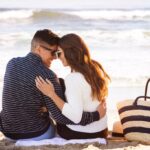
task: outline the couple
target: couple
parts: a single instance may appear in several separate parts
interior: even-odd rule
[[[7,65],[4,81],[2,104],[2,110],[0,114],[0,129],[7,138],[15,140],[19,139],[34,140],[39,140],[51,138],[55,136],[55,128],[53,120],[56,122],[57,133],[62,137],[66,139],[79,139],[103,137],[107,138],[107,123],[105,101],[105,97],[107,96],[108,88],[107,86],[109,77],[99,63],[93,60],[91,60],[87,46],[79,36],[75,34],[68,34],[60,38],[48,29],[36,31],[31,43],[31,52],[26,56],[11,59]],[[57,57],[59,57],[64,66],[70,66],[72,71],[66,78],[64,83],[62,79],[58,79],[55,73],[49,69],[52,60]],[[46,107],[47,111],[42,110]]]

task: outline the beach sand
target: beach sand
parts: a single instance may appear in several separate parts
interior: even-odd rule
[[[0,150],[101,150],[103,149],[108,150],[112,149],[110,150],[150,150],[150,145],[145,145],[135,141],[136,142],[129,142],[127,141],[123,138],[108,138],[108,141],[106,145],[103,145],[98,143],[94,143],[78,144],[68,144],[64,146],[52,145],[35,146],[27,147],[16,147],[14,142],[9,141],[5,139],[1,140],[0,141]],[[0,137],[2,138],[3,137],[2,133],[0,133]]]
[[[128,142],[124,140],[108,140],[108,144],[107,145],[103,145],[96,143],[77,144],[68,144],[64,146],[51,145],[39,146],[33,147],[35,146],[29,147],[15,147],[14,143],[10,142],[6,140],[2,140],[1,142],[0,140],[0,150],[99,150],[104,149],[109,150],[109,149],[126,150],[149,150],[150,148],[150,146],[141,144],[137,142]]]

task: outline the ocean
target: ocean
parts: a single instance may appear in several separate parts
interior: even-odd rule
[[[3,81],[6,65],[11,58],[21,56],[25,56],[30,50],[30,43],[32,38],[34,34],[37,30],[46,28],[50,29],[56,33],[60,36],[69,33],[74,33],[78,34],[82,37],[89,47],[92,58],[100,62],[104,67],[107,72],[111,77],[109,101],[109,108],[114,108],[117,101],[127,98],[134,98],[139,95],[144,93],[144,86],[148,78],[150,78],[150,9],[87,9],[30,9],[32,8],[27,9],[17,8],[18,9],[10,8],[0,8],[0,63],[1,61],[0,70],[0,100],[2,96]],[[60,77],[64,77],[68,74],[70,70],[68,68],[64,68],[59,60],[57,60],[52,63],[52,68]]]
[[[23,56],[27,54],[30,50],[30,42],[35,32],[40,29],[46,28],[50,29],[61,36],[68,33],[75,33],[80,35],[84,40],[87,44],[90,50],[92,57],[100,62],[104,67],[108,73],[111,77],[112,81],[110,86],[124,86],[144,86],[146,81],[150,76],[150,18],[150,10],[146,9],[147,10],[100,10],[65,10],[33,9],[0,9],[0,53],[0,59],[1,63],[0,70],[0,82],[4,81],[3,80],[5,69],[7,63],[12,57]],[[54,70],[59,66],[55,65]]]

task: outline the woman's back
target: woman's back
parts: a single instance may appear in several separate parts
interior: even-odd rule
[[[66,89],[65,93],[68,103],[65,104],[63,108],[62,113],[71,120],[77,123],[80,122],[80,121],[82,117],[82,112],[85,111],[91,112],[95,111],[100,103],[101,102],[97,100],[99,99],[93,99],[92,96],[91,87],[82,74],[78,72],[72,72],[66,77],[65,81]],[[107,119],[106,115],[101,119],[85,126],[77,125],[67,125],[69,128],[75,131],[91,133],[96,132],[98,132],[107,128]]]

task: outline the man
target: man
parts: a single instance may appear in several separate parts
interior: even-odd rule
[[[31,45],[31,52],[27,56],[23,57],[14,58],[10,60],[7,66],[5,75],[4,79],[4,83],[2,103],[1,122],[1,130],[5,136],[11,139],[26,139],[39,140],[48,138],[52,138],[54,135],[54,130],[52,125],[50,121],[49,114],[47,113],[41,113],[40,111],[42,107],[46,107],[49,112],[51,117],[57,122],[63,124],[75,124],[63,115],[62,115],[60,111],[53,102],[52,100],[45,96],[36,88],[35,81],[36,76],[41,76],[45,79],[49,79],[53,84],[56,92],[61,98],[65,100],[63,92],[58,79],[54,72],[51,70],[49,68],[52,61],[55,57],[54,54],[57,49],[59,38],[58,36],[47,29],[43,29],[45,30],[40,30],[36,32],[32,40]],[[99,120],[99,113],[97,112],[90,113],[84,112],[80,124],[83,125]]]

